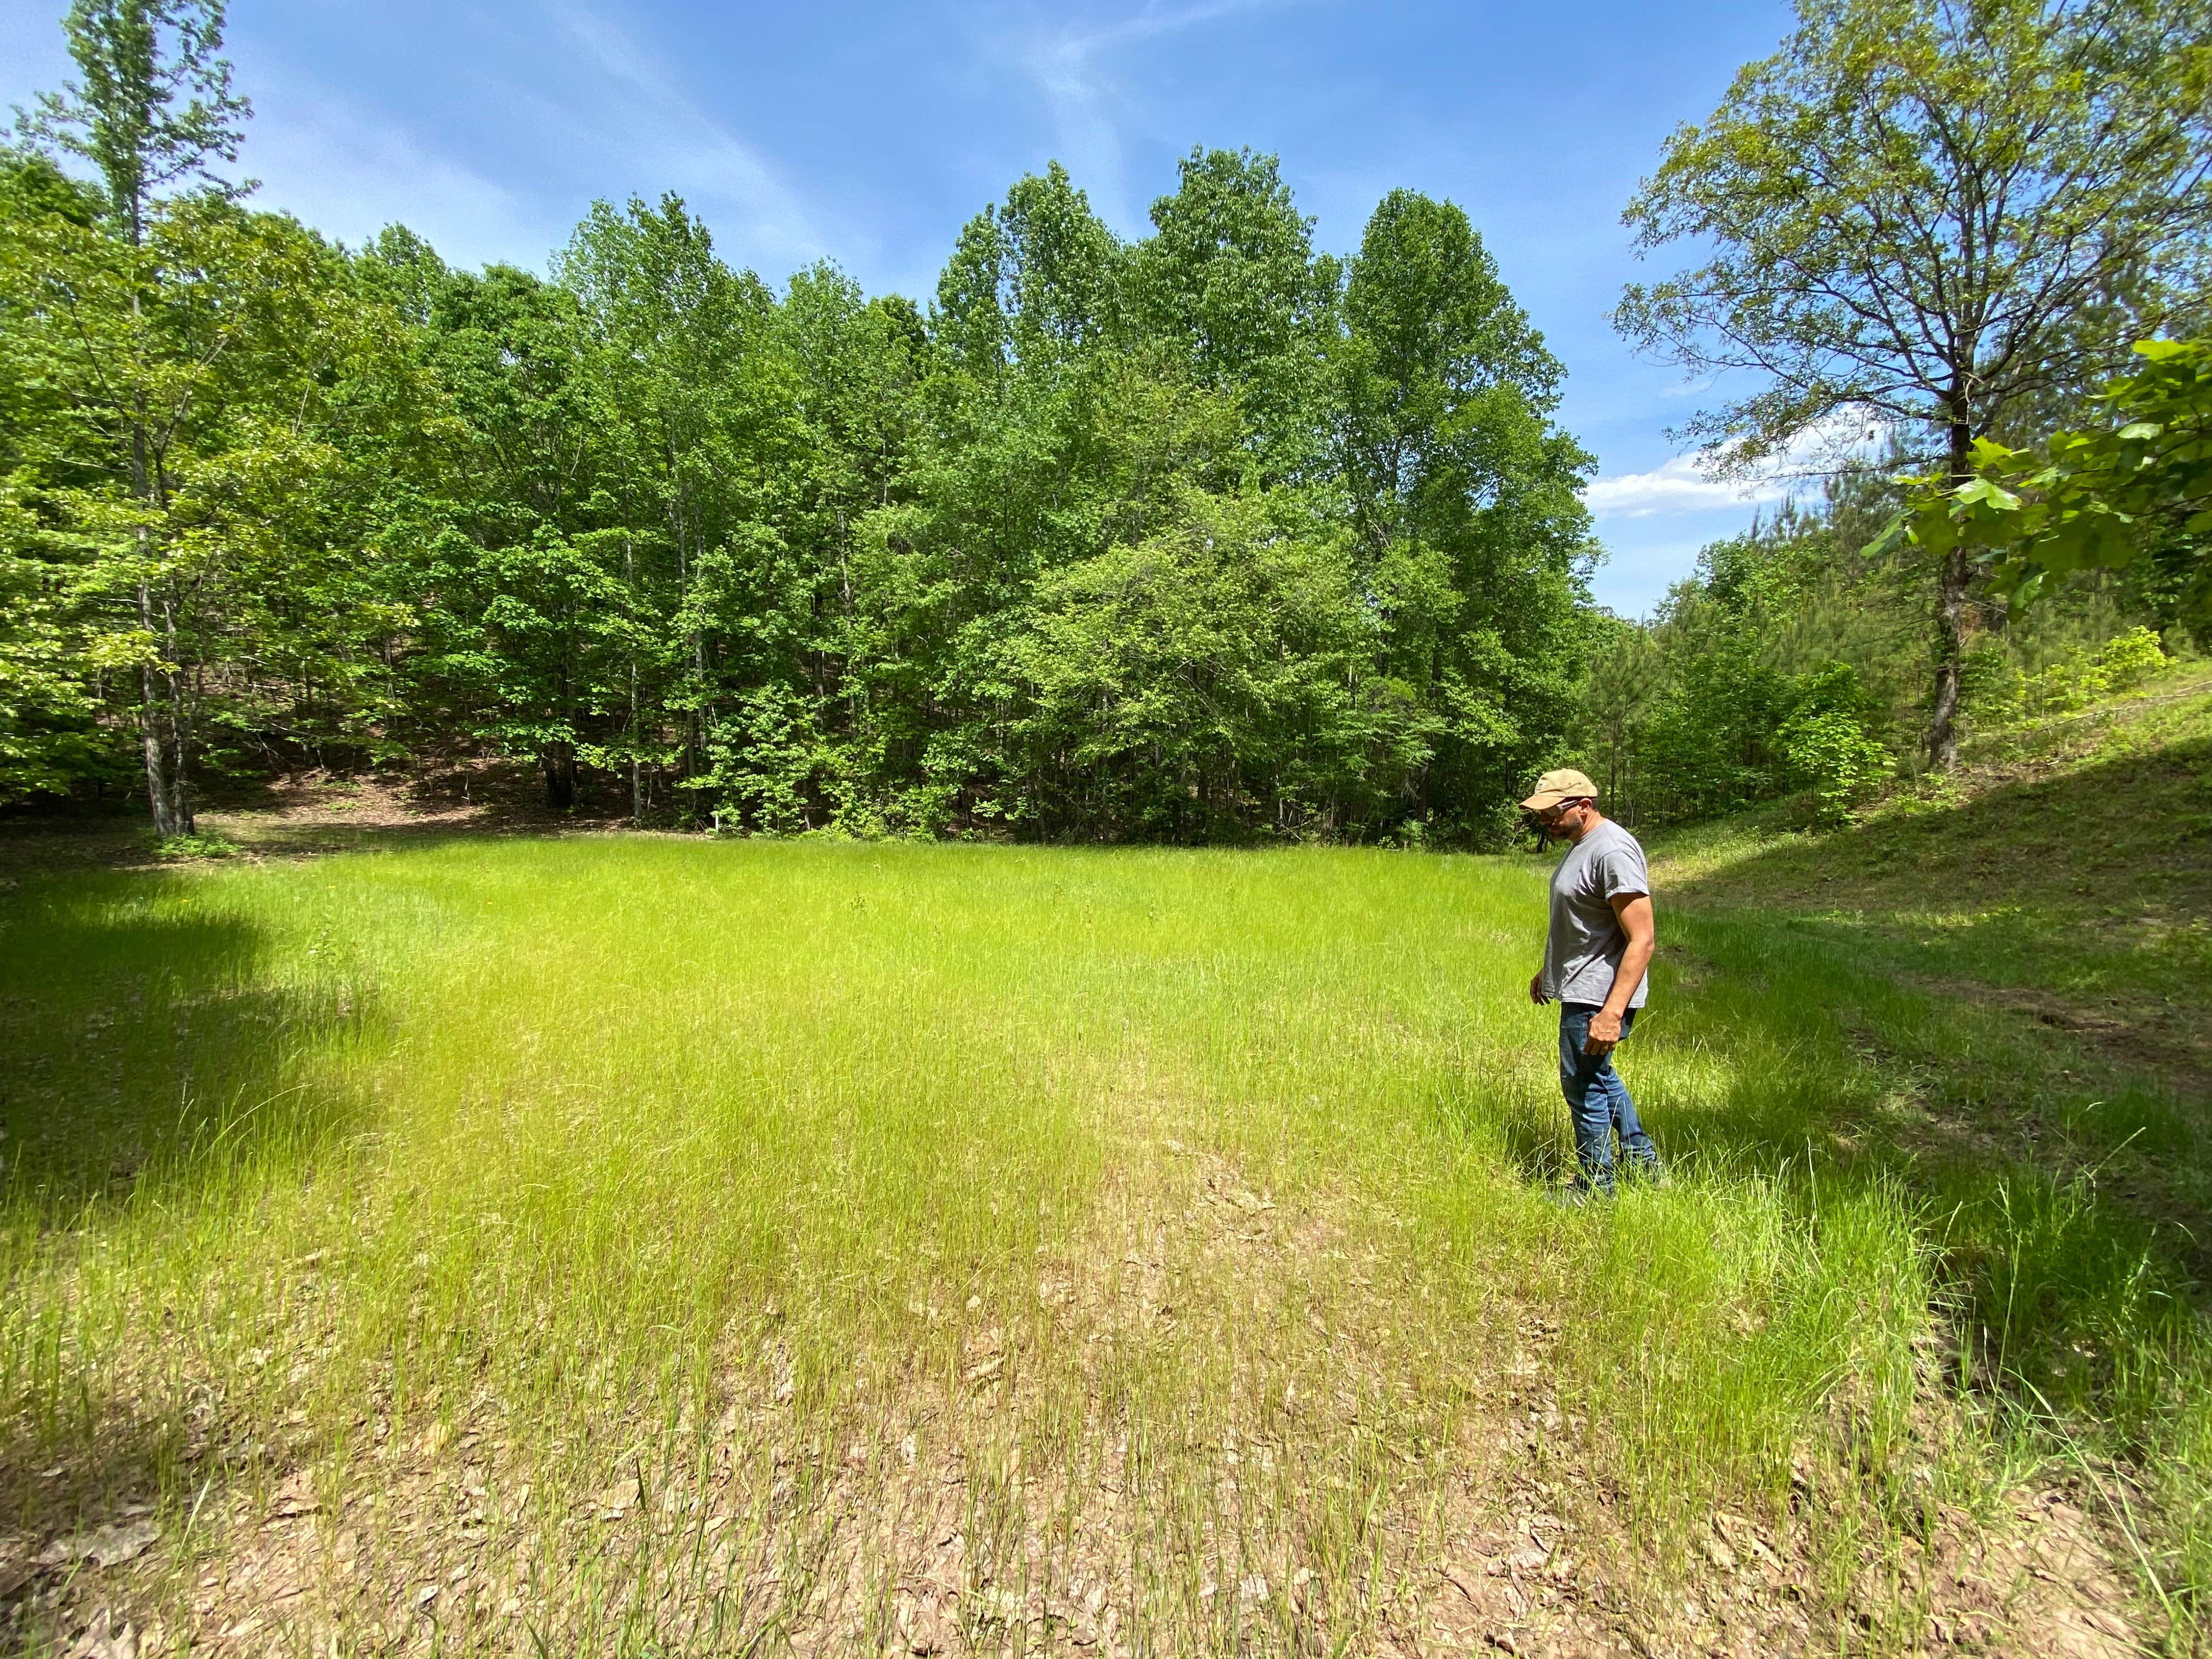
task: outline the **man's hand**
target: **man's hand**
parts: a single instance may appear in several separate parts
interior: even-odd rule
[[[1552,1000],[1543,988],[1541,971],[1532,976],[1528,985],[1528,994],[1533,1004],[1540,1006],[1549,1003]]]
[[[1602,1056],[1610,1053],[1622,1038],[1622,1015],[1607,1008],[1602,1008],[1591,1018],[1583,1046],[1585,1055]]]

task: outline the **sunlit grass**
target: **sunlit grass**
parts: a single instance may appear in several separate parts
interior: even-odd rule
[[[629,839],[454,842],[396,854],[32,881],[1,908],[9,1167],[0,1376],[9,1528],[34,1534],[155,1502],[164,1529],[168,1627],[251,1605],[275,1627],[509,1651],[527,1631],[556,1651],[724,1651],[752,1639],[880,1650],[916,1617],[957,1618],[969,1642],[1016,1648],[1071,1629],[1149,1653],[1293,1646],[1302,1631],[1355,1650],[1485,1516],[1481,1473],[1501,1457],[1592,1481],[1621,1507],[1620,1571],[1663,1559],[1722,1501],[1800,1527],[1840,1608],[1859,1561],[1926,1504],[1993,1478],[1988,1437],[1954,1419],[1933,1353],[1942,1303],[2001,1282],[2029,1289],[2021,1343],[2045,1353],[2081,1323],[2072,1303],[2149,1259],[2104,1209],[2038,1223],[1986,1171],[1927,1187],[1863,1146],[1899,1085],[1841,1011],[1865,989],[1820,945],[1681,922],[1624,1067],[1679,1181],[1578,1212],[1551,1201],[1567,1156],[1549,1021],[1523,994],[1542,929],[1542,870],[1527,862],[1331,851],[1252,855]],[[2169,1299],[2105,1308],[2153,1412],[2201,1340]],[[313,1501],[276,1590],[228,1566],[258,1521]],[[927,1572],[960,1581],[935,1614],[917,1608]]]

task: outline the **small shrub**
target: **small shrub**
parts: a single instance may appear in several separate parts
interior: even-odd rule
[[[2167,659],[2156,633],[2148,627],[2139,626],[2109,641],[2099,654],[2098,664],[2110,689],[2116,691],[2133,690],[2166,665]]]
[[[2096,651],[2079,646],[2024,680],[2023,691],[2027,714],[2046,716],[2072,714],[2109,695],[2134,690],[2164,666],[2167,659],[2154,631],[2139,626],[2113,638]]]
[[[242,850],[239,844],[222,836],[210,833],[196,833],[162,838],[156,843],[156,855],[166,860],[216,859],[234,856]]]
[[[2015,724],[2022,715],[2026,679],[2000,640],[1984,635],[1966,650],[1962,665],[1960,691],[1961,702],[1978,726],[1997,727]]]
[[[1809,790],[1815,799],[1817,818],[1825,823],[1840,823],[1876,787],[1893,764],[1889,752],[1867,729],[1872,703],[1852,666],[1842,662],[1832,662],[1798,676],[1793,684],[1793,707],[1776,733],[1776,747],[1790,781]]]
[[[1855,715],[1837,709],[1800,713],[1785,724],[1780,734],[1782,750],[1793,774],[1808,787],[1814,798],[1817,817],[1825,823],[1841,823],[1876,787],[1893,765],[1889,751],[1870,736]]]
[[[2026,678],[2023,688],[2026,713],[2033,717],[2057,716],[2077,712],[2112,690],[2105,668],[2095,654],[2078,647]]]

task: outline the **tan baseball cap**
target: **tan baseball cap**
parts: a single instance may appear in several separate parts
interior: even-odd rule
[[[1520,804],[1533,812],[1548,810],[1565,800],[1579,799],[1596,799],[1600,791],[1585,774],[1571,768],[1545,772],[1538,781],[1534,793]]]

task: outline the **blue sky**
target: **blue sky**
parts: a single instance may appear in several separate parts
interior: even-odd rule
[[[1484,0],[1464,4],[1297,0],[1103,0],[1084,4],[707,4],[696,0],[233,0],[228,50],[256,107],[245,168],[264,182],[260,199],[350,242],[404,220],[459,263],[506,259],[539,269],[592,199],[677,191],[708,221],[725,256],[776,282],[815,258],[833,258],[869,289],[927,297],[960,224],[1019,175],[1060,158],[1116,229],[1133,236],[1194,144],[1275,151],[1322,246],[1349,252],[1381,194],[1402,185],[1461,203],[1569,372],[1563,420],[1601,459],[1591,501],[1611,556],[1595,582],[1601,601],[1640,615],[1692,566],[1698,547],[1747,523],[1758,504],[1703,478],[1664,434],[1696,407],[1698,392],[1671,369],[1638,361],[1605,321],[1622,284],[1640,271],[1618,215],[1673,126],[1710,112],[1738,64],[1775,49],[1790,20],[1774,0]],[[0,105],[20,102],[70,74],[58,24],[65,0],[0,3]]]

